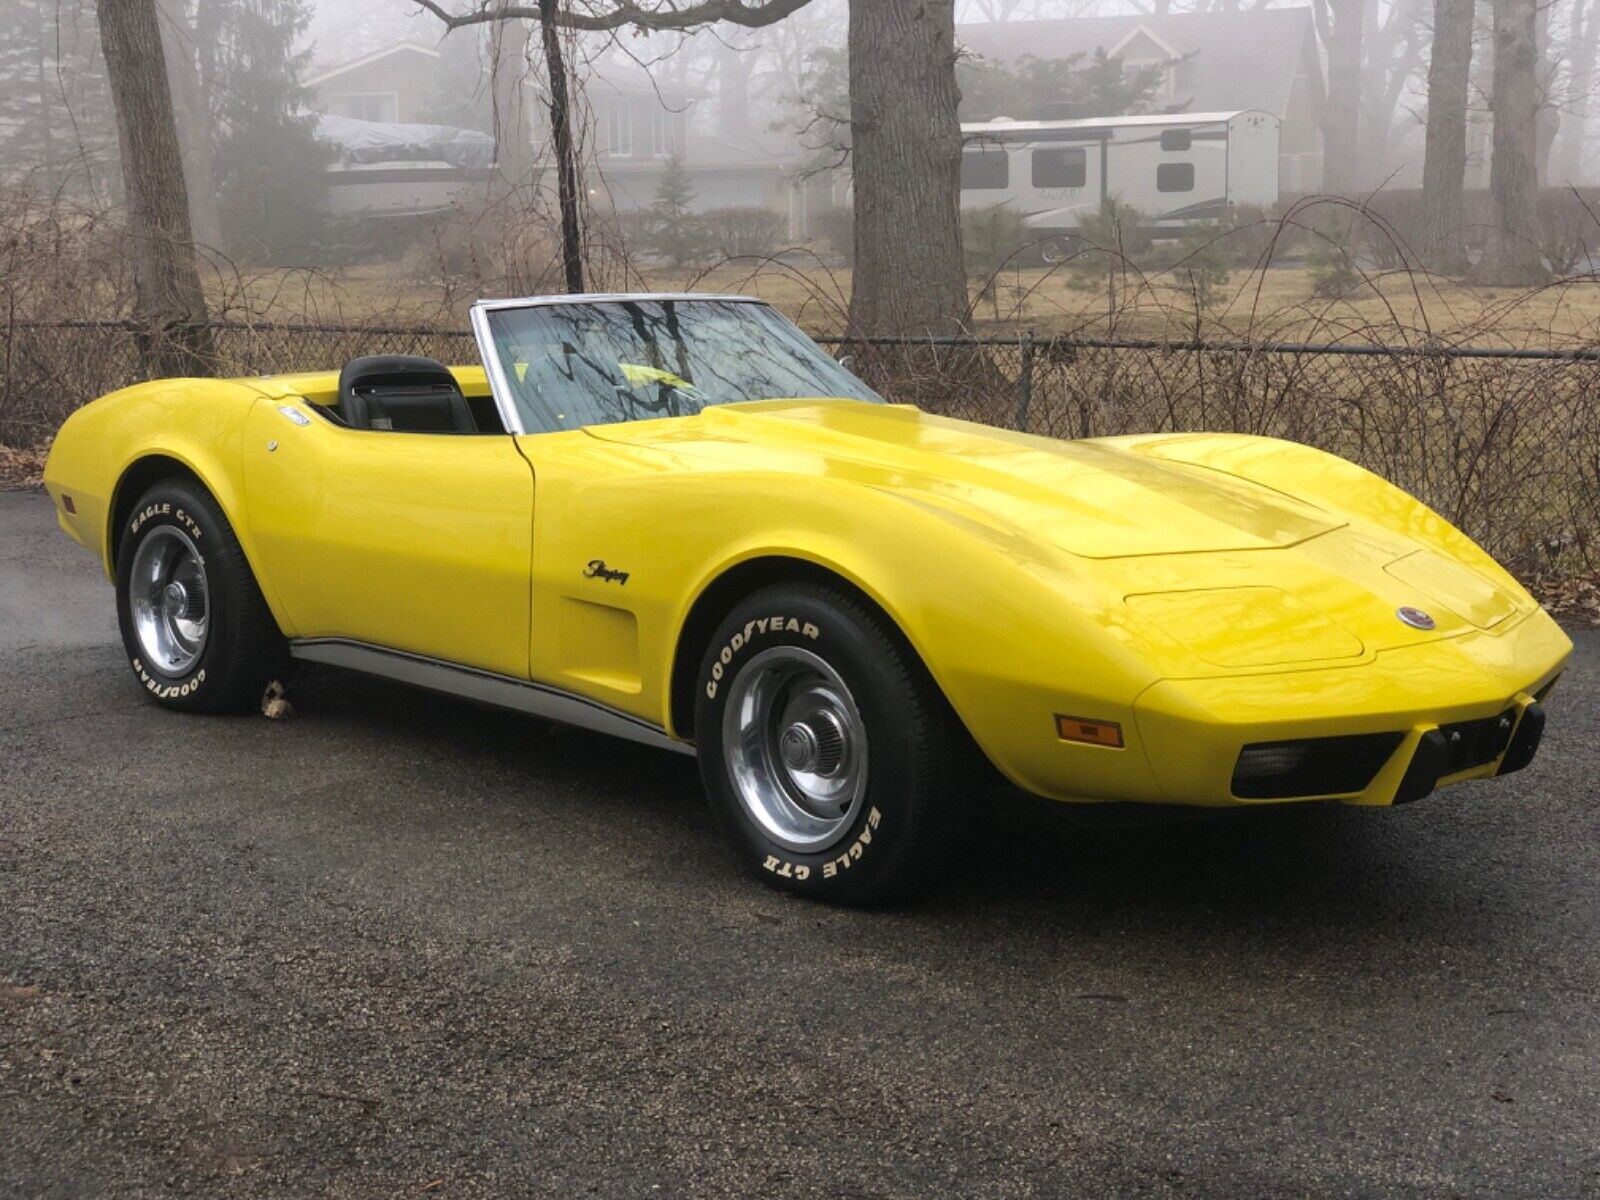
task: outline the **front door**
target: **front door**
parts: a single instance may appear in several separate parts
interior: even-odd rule
[[[263,400],[251,412],[244,444],[246,499],[260,572],[297,638],[339,637],[523,678],[528,674],[533,487],[532,471],[509,434],[441,434],[352,429],[335,425],[306,403]]]

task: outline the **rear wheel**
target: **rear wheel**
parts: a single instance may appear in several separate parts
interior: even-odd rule
[[[807,584],[769,587],[739,603],[720,626],[701,664],[694,721],[700,768],[712,806],[745,867],[775,886],[842,903],[867,903],[927,886],[937,878],[950,847],[964,771],[966,735],[921,663],[879,616],[843,592]]]
[[[1048,266],[1059,265],[1074,256],[1081,249],[1081,239],[1071,235],[1056,235],[1048,238],[1040,244],[1039,253],[1041,261]]]
[[[124,646],[135,675],[152,698],[167,707],[200,712],[244,711],[260,703],[266,686],[286,664],[286,648],[233,531],[219,507],[198,485],[185,480],[166,480],[151,487],[133,506],[123,530],[117,557],[118,615]]]

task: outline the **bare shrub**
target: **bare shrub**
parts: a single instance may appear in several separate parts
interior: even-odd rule
[[[1544,189],[1539,195],[1535,233],[1540,251],[1557,275],[1568,275],[1587,266],[1593,251],[1600,248],[1600,192],[1590,188],[1585,192],[1569,188],[1558,190]]]
[[[764,206],[727,206],[708,210],[700,215],[701,228],[711,248],[723,257],[768,256],[776,252],[782,241],[787,225],[784,215]]]
[[[811,224],[816,236],[849,265],[854,264],[854,232],[853,211],[848,208],[833,208],[814,214],[811,218]]]

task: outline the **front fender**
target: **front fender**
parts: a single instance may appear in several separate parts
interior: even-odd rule
[[[1154,782],[1133,720],[1133,701],[1157,677],[1135,651],[1116,602],[1046,549],[971,519],[888,491],[832,480],[807,480],[804,504],[796,504],[791,482],[752,474],[725,481],[742,498],[739,531],[708,546],[670,614],[671,645],[676,648],[696,602],[726,574],[763,557],[799,559],[838,576],[872,599],[891,619],[912,646],[979,747],[1012,782],[1032,791],[1056,790],[1062,776],[1081,780],[1084,798],[1136,798],[1153,794]],[[1124,729],[1122,749],[1064,742],[1054,733],[1057,714],[1115,721]],[[659,685],[670,696],[670,678],[664,674]],[[667,654],[662,669],[670,673],[673,655]]]

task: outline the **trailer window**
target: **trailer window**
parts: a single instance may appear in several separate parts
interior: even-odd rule
[[[1191,147],[1191,131],[1187,129],[1170,129],[1161,131],[1160,143],[1162,151],[1188,151]]]
[[[1003,189],[1009,186],[1009,153],[1002,149],[968,150],[963,153],[961,171],[961,190],[992,190]]]
[[[1188,192],[1194,189],[1194,167],[1192,163],[1163,163],[1158,165],[1156,184],[1158,192]]]
[[[1086,151],[1080,147],[1059,147],[1033,150],[1031,164],[1032,187],[1082,188],[1086,182]]]

